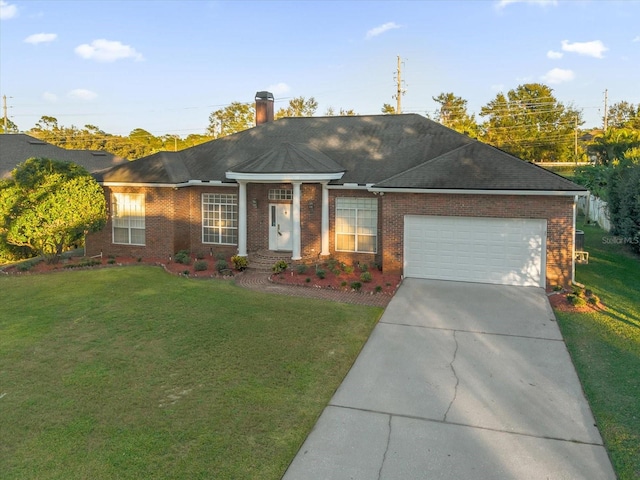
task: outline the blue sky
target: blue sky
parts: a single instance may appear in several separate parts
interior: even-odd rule
[[[252,102],[256,91],[269,90],[275,94],[276,108],[285,107],[291,97],[314,97],[319,103],[318,115],[330,108],[354,109],[358,114],[379,114],[383,103],[395,104],[397,57],[401,57],[405,93],[402,100],[403,113],[432,114],[438,105],[431,98],[447,91],[467,100],[470,113],[477,113],[501,91],[506,92],[524,83],[539,82],[551,86],[557,99],[582,111],[586,127],[601,125],[605,88],[610,104],[623,100],[640,104],[640,1],[497,0],[493,1],[173,1],[36,1],[0,0],[0,95],[6,95],[10,118],[24,131],[32,128],[43,115],[56,117],[62,126],[92,124],[109,133],[126,135],[135,128],[143,128],[156,135],[205,133],[210,113],[235,101]]]

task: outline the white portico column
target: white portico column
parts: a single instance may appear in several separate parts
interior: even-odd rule
[[[300,213],[301,182],[293,182],[293,193],[292,216],[292,260],[301,260],[301,236]]]
[[[247,219],[246,182],[239,181],[238,202],[238,256],[247,257]]]
[[[323,182],[322,187],[322,194],[321,217],[321,250],[320,255],[325,256],[330,255],[329,248],[329,194],[327,184]]]

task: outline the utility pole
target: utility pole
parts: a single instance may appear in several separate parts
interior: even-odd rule
[[[393,96],[397,101],[396,114],[402,114],[401,99],[402,95],[406,92],[402,89],[401,66],[401,58],[399,55],[397,58],[397,70],[396,74],[397,84],[397,93]]]
[[[578,162],[578,117],[576,114],[575,118],[575,122],[574,149],[574,158],[576,165]]]
[[[8,133],[8,125],[7,106],[6,99],[7,99],[6,95],[3,95],[3,109],[4,129],[4,133]]]
[[[604,96],[604,111],[603,124],[603,128],[604,132],[606,132],[608,127],[608,105],[607,107],[608,99],[608,91],[609,90],[605,89]]]

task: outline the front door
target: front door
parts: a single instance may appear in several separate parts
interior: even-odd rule
[[[291,251],[293,246],[292,239],[292,229],[291,208],[291,204],[270,204],[269,250]]]

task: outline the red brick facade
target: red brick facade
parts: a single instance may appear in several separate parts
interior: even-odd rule
[[[385,271],[401,273],[403,268],[404,214],[479,217],[530,218],[547,220],[546,286],[558,284],[568,285],[572,279],[573,223],[573,197],[561,196],[519,196],[387,193],[382,197],[364,190],[331,189],[329,193],[329,250],[334,258],[350,263],[359,262],[381,265]],[[237,246],[202,243],[202,193],[238,194],[237,186],[191,186],[182,188],[160,187],[105,187],[105,194],[110,207],[112,192],[145,193],[146,246],[113,244],[112,239],[112,224],[110,219],[102,231],[88,236],[86,243],[87,255],[123,255],[141,257],[168,258],[180,250],[189,250],[196,253],[232,255],[237,252]],[[348,197],[376,198],[378,202],[378,252],[374,254],[355,254],[335,251],[335,198]],[[247,184],[247,252],[269,248],[269,203],[288,202],[268,200],[269,189],[292,189],[290,184],[256,184]],[[300,208],[301,238],[301,254],[304,260],[319,256],[321,249],[322,188],[320,184],[302,184]]]

